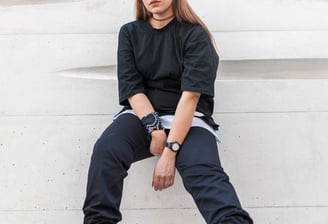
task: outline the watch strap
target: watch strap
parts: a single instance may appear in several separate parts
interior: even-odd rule
[[[175,142],[167,142],[165,146],[174,152],[178,152],[180,150],[181,146],[177,141],[173,141]]]

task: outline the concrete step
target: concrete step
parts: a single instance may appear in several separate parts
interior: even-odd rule
[[[234,1],[190,0],[191,5],[213,33],[221,60],[216,87],[215,118],[221,126],[219,134],[223,140],[220,150],[221,160],[240,196],[242,202],[258,224],[317,224],[328,223],[327,179],[325,173],[327,166],[328,81],[327,77],[328,35],[328,2],[291,0],[285,1],[268,0]],[[0,198],[0,223],[19,224],[33,224],[82,223],[83,216],[81,210],[85,189],[87,172],[93,144],[118,110],[117,85],[115,70],[118,31],[121,25],[133,19],[133,1],[121,0],[1,0],[0,5]],[[153,192],[150,186],[152,171],[156,159],[150,159],[140,163],[134,164],[127,178],[122,207],[125,223],[145,223],[169,224],[184,223],[197,224],[203,221],[190,197],[184,189],[177,175],[175,187],[160,193]]]
[[[328,206],[326,190],[328,183],[324,176],[327,169],[328,121],[328,85],[326,60],[308,60],[264,61],[222,61],[216,86],[216,105],[214,117],[221,125],[219,133],[224,142],[219,147],[222,162],[240,196],[242,204],[249,210],[257,223],[270,223],[274,224],[289,223],[326,223]],[[23,218],[28,223],[68,223],[81,223],[82,215],[80,210],[84,196],[88,166],[93,144],[101,133],[111,121],[112,117],[120,108],[117,104],[117,84],[114,66],[71,68],[55,73],[32,73],[29,77],[17,76],[2,80],[5,84],[0,90],[1,111],[0,122],[0,176],[2,185],[0,185],[0,220],[6,223],[20,223]],[[187,221],[192,224],[203,222],[192,200],[185,190],[178,175],[174,187],[161,193],[151,191],[151,173],[157,159],[153,158],[134,164],[126,181],[122,209],[125,219],[123,223],[151,223],[154,217],[163,217],[157,223],[179,223]],[[300,218],[292,219],[290,214]]]

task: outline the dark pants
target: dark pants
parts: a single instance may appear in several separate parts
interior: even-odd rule
[[[122,195],[123,185],[123,180],[127,175],[127,171],[132,163],[152,156],[149,151],[149,139],[139,119],[135,116],[131,114],[124,114],[117,118],[104,132],[95,144],[89,171],[87,189],[87,193],[83,209],[85,215],[84,220],[84,224],[117,224],[121,219],[121,214],[119,210]],[[203,128],[196,127],[192,127],[185,140],[176,160],[176,167],[182,178],[185,188],[192,196],[200,212],[208,224],[249,224],[253,223],[248,214],[242,209],[234,189],[222,168],[219,159],[216,140],[212,134]]]

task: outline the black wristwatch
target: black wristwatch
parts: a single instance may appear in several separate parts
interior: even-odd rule
[[[170,149],[174,152],[178,152],[180,150],[181,146],[178,142],[174,141],[176,142],[167,142],[165,146]]]

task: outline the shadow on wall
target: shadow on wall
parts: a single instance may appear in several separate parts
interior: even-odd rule
[[[221,61],[220,64],[217,76],[217,80],[245,80],[268,79],[328,79],[328,59],[282,59],[278,60],[249,60]],[[116,65],[110,65],[104,66],[81,67],[57,71],[56,74],[64,77],[88,79],[109,80],[116,80],[116,72],[117,70]]]
[[[4,1],[0,1],[0,6],[4,6],[21,5],[45,4],[54,3],[71,2],[75,2],[84,1],[82,0],[2,0]]]

